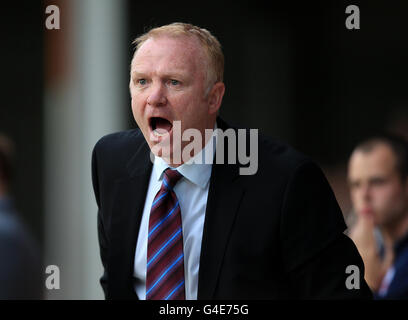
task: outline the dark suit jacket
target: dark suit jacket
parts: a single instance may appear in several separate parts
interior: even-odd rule
[[[214,164],[211,175],[202,242],[199,272],[198,299],[296,299],[372,298],[372,294],[363,278],[364,264],[354,244],[343,232],[346,228],[342,214],[331,189],[320,168],[309,159],[286,145],[271,141],[259,135],[259,162],[257,174],[247,176],[239,175],[240,164]],[[140,130],[136,129],[108,135],[99,140],[93,151],[92,168],[93,185],[98,206],[98,229],[101,257],[104,268],[101,283],[107,299],[129,299],[136,298],[133,275],[135,250],[152,164],[149,157],[149,148]],[[348,276],[345,271],[348,265],[358,265],[360,272],[360,289],[347,289],[345,283]],[[217,122],[219,128],[226,130],[229,126],[218,117]]]

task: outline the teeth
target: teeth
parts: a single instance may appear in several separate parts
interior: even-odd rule
[[[164,136],[169,132],[163,129],[157,128],[159,129],[155,129],[153,132],[155,135],[160,137]]]

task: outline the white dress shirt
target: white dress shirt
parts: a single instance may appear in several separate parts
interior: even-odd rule
[[[188,162],[176,168],[183,176],[173,189],[179,201],[182,220],[183,245],[184,255],[185,295],[187,300],[197,300],[198,279],[202,238],[206,207],[209,188],[209,183],[216,144],[216,130],[212,138],[212,143],[207,143],[203,149]],[[148,188],[135,252],[134,275],[136,281],[134,287],[139,299],[144,300],[146,295],[146,277],[147,251],[149,220],[150,212],[153,201],[162,184],[162,179],[163,171],[170,166],[161,157],[155,157]],[[202,164],[198,163],[197,159],[204,159],[203,156],[207,159],[211,159],[210,163],[200,160]]]

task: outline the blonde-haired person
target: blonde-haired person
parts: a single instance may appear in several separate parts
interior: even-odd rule
[[[350,299],[371,298],[371,292],[362,277],[354,280],[355,289],[346,287],[346,270],[349,265],[357,266],[364,275],[363,263],[352,241],[343,234],[345,223],[334,196],[322,172],[313,161],[288,146],[259,135],[252,139],[251,131],[244,131],[244,139],[240,141],[237,128],[231,127],[217,115],[224,95],[223,70],[224,61],[220,44],[209,31],[190,24],[176,23],[153,29],[135,40],[136,50],[131,63],[130,82],[131,107],[138,129],[111,134],[100,139],[93,150],[92,165],[93,184],[98,208],[98,224],[100,251],[104,270],[101,282],[107,299],[145,299],[149,300],[186,299],[232,299],[329,298]],[[244,147],[254,156],[257,170],[248,175],[241,175],[240,160],[219,162],[217,156],[224,151],[224,155],[235,156],[242,146],[241,141],[251,144]],[[189,150],[189,142],[179,137],[193,128],[202,141],[201,148]],[[217,127],[219,136],[228,132],[226,143],[211,144],[204,133]],[[181,151],[188,156],[180,162],[177,153]],[[203,155],[209,156],[210,162],[199,162]]]
[[[157,38],[161,36],[176,37],[188,37],[197,39],[200,43],[206,54],[206,59],[202,59],[207,65],[205,66],[207,70],[207,93],[209,92],[210,86],[218,82],[223,82],[224,72],[224,57],[221,45],[215,36],[214,36],[206,29],[195,26],[187,23],[176,22],[171,24],[152,29],[148,32],[136,38],[133,42],[136,46],[134,55],[137,51],[149,38]]]

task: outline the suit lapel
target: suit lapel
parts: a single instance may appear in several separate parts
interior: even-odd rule
[[[137,239],[146,195],[152,168],[152,164],[149,158],[149,149],[146,142],[143,141],[127,165],[127,169],[129,176],[115,182],[115,194],[113,207],[111,224],[112,232],[109,272],[111,288],[113,295],[122,298],[134,298],[133,279],[134,259]]]
[[[144,138],[127,166],[129,176],[116,182],[111,224],[112,230],[109,270],[109,282],[112,295],[119,298],[135,298],[133,279],[134,259],[137,239],[146,195],[153,163],[149,159],[150,150]],[[213,299],[216,288],[223,259],[234,221],[245,189],[240,183],[238,164],[213,164],[206,210],[201,251],[198,290],[198,299]],[[219,128],[226,130],[227,126],[221,119],[217,119]],[[228,155],[228,150],[224,149],[224,155]]]
[[[213,299],[216,288],[223,259],[232,228],[240,202],[244,193],[244,187],[240,184],[239,173],[239,168],[237,164],[213,164],[208,197],[201,250],[198,290],[198,299],[203,300]],[[225,130],[226,124],[222,120],[218,119],[218,124],[221,129]],[[225,145],[224,155],[228,154],[227,149],[227,145]]]

